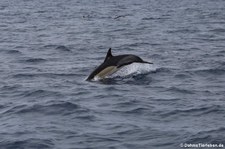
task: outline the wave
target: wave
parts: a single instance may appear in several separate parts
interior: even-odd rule
[[[22,87],[22,85],[16,84],[14,85],[6,85],[2,87],[1,86],[1,91],[9,91],[17,89]]]
[[[7,50],[6,52],[9,54],[21,54],[23,53],[17,50]]]
[[[56,45],[48,44],[50,45],[46,45],[41,48],[46,49],[46,48],[49,49],[54,49],[58,51],[65,52],[71,52],[71,51],[67,46],[61,45]]]
[[[49,44],[47,45],[45,45],[41,48],[47,49],[45,48],[49,49],[47,48],[53,48],[57,47],[57,45]]]
[[[220,33],[224,33],[225,31],[225,29],[221,28],[217,28],[210,30],[211,32]]]
[[[161,17],[144,17],[146,18],[142,18],[142,20],[164,20],[169,18],[163,17],[165,18]]]
[[[189,89],[189,90],[176,87],[171,87],[168,89],[166,90],[169,91],[185,94],[194,94],[194,91],[193,91]]]
[[[149,112],[149,108],[140,107],[136,107],[138,108],[135,108],[128,110],[122,112],[122,113],[131,114],[145,114]]]
[[[190,75],[186,73],[187,74],[181,73],[177,74],[173,77],[177,78],[182,79],[188,78],[192,78],[191,77]]]
[[[71,52],[71,51],[68,47],[61,45],[59,46],[58,46],[54,49],[67,52]]]
[[[176,116],[201,116],[206,114],[217,113],[224,113],[224,108],[222,106],[218,105],[211,105],[213,106],[201,107],[196,108],[184,109],[179,109],[175,110],[165,113],[161,114],[162,117]]]
[[[38,90],[26,91],[21,94],[23,97],[43,97],[47,96],[45,97],[50,96],[55,96],[53,97],[59,96],[57,97],[63,96],[58,92],[47,90],[43,90],[42,89]]]
[[[170,30],[166,32],[169,33],[173,33],[171,34],[176,33],[185,33],[183,34],[190,33],[195,33],[201,31],[197,29],[181,28],[180,29]]]
[[[26,73],[18,73],[20,74],[15,74],[11,77],[16,78],[26,78],[35,77],[35,75],[34,74]]]
[[[48,61],[46,59],[40,58],[29,58],[25,60],[21,60],[20,62],[25,63],[42,63]]]
[[[44,105],[39,104],[31,105],[18,105],[11,108],[3,112],[2,114],[8,115],[15,114],[24,114],[28,113],[29,114],[33,113],[46,114],[54,115],[58,114],[65,115],[72,114],[76,112],[79,115],[77,116],[81,116],[79,114],[86,113],[90,112],[90,110],[86,108],[80,106],[74,103],[62,101],[58,101],[56,102],[50,102],[44,103]]]
[[[160,67],[161,68],[156,68],[155,72],[158,73],[171,73],[172,72],[172,68]]]
[[[19,74],[15,74],[11,77],[16,78],[23,78],[38,77],[71,77],[78,76],[78,74],[70,73],[17,73]]]
[[[52,148],[54,147],[54,143],[51,140],[47,139],[43,139],[31,138],[24,140],[19,140],[22,138],[17,138],[17,140],[13,141],[12,140],[8,141],[2,141],[0,142],[0,146],[3,148],[13,149],[14,148],[25,148],[23,147],[30,148],[46,148],[44,149]]]
[[[193,135],[192,135],[188,138],[187,138],[186,142],[189,143],[204,143],[221,144],[225,144],[225,139],[224,141],[225,133],[225,129],[224,127],[220,127],[220,128],[208,130],[206,131],[201,131]]]
[[[225,69],[221,68],[205,68],[207,69],[202,69],[192,70],[193,72],[200,75],[209,74],[217,75],[221,75],[225,74]]]

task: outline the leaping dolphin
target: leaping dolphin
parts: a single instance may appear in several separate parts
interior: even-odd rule
[[[107,54],[103,63],[99,66],[90,74],[86,80],[89,81],[95,78],[96,77],[102,79],[114,73],[124,66],[128,65],[135,62],[140,63],[142,63],[153,64],[153,63],[145,61],[144,61],[139,57],[135,55],[128,54],[124,55],[113,56],[111,52],[111,48],[110,48],[107,53]]]

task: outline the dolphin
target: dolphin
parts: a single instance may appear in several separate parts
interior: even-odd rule
[[[90,74],[86,80],[89,81],[90,81],[96,77],[102,79],[114,73],[124,66],[128,65],[135,62],[138,63],[142,63],[153,64],[153,63],[145,61],[144,61],[139,57],[135,55],[129,54],[114,56],[113,56],[111,52],[111,48],[110,47],[105,58],[104,62],[100,65]]]

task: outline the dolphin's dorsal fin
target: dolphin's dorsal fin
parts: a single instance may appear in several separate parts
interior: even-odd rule
[[[111,48],[110,47],[105,58],[104,62],[105,62],[110,58],[113,56],[111,52]]]

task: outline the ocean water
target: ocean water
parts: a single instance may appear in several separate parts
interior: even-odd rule
[[[204,143],[225,145],[225,0],[165,0],[161,1],[155,0],[128,1],[120,0],[107,1],[103,0],[47,0],[0,0],[0,149],[157,149],[172,149],[181,148],[181,144],[191,144]],[[90,82],[85,81],[90,72],[103,61],[107,51],[111,46],[113,55],[126,54],[135,54],[146,60],[154,63],[151,69],[146,68],[142,69],[138,66],[131,67],[117,76],[100,81]],[[131,73],[126,72],[130,70],[136,70]]]

